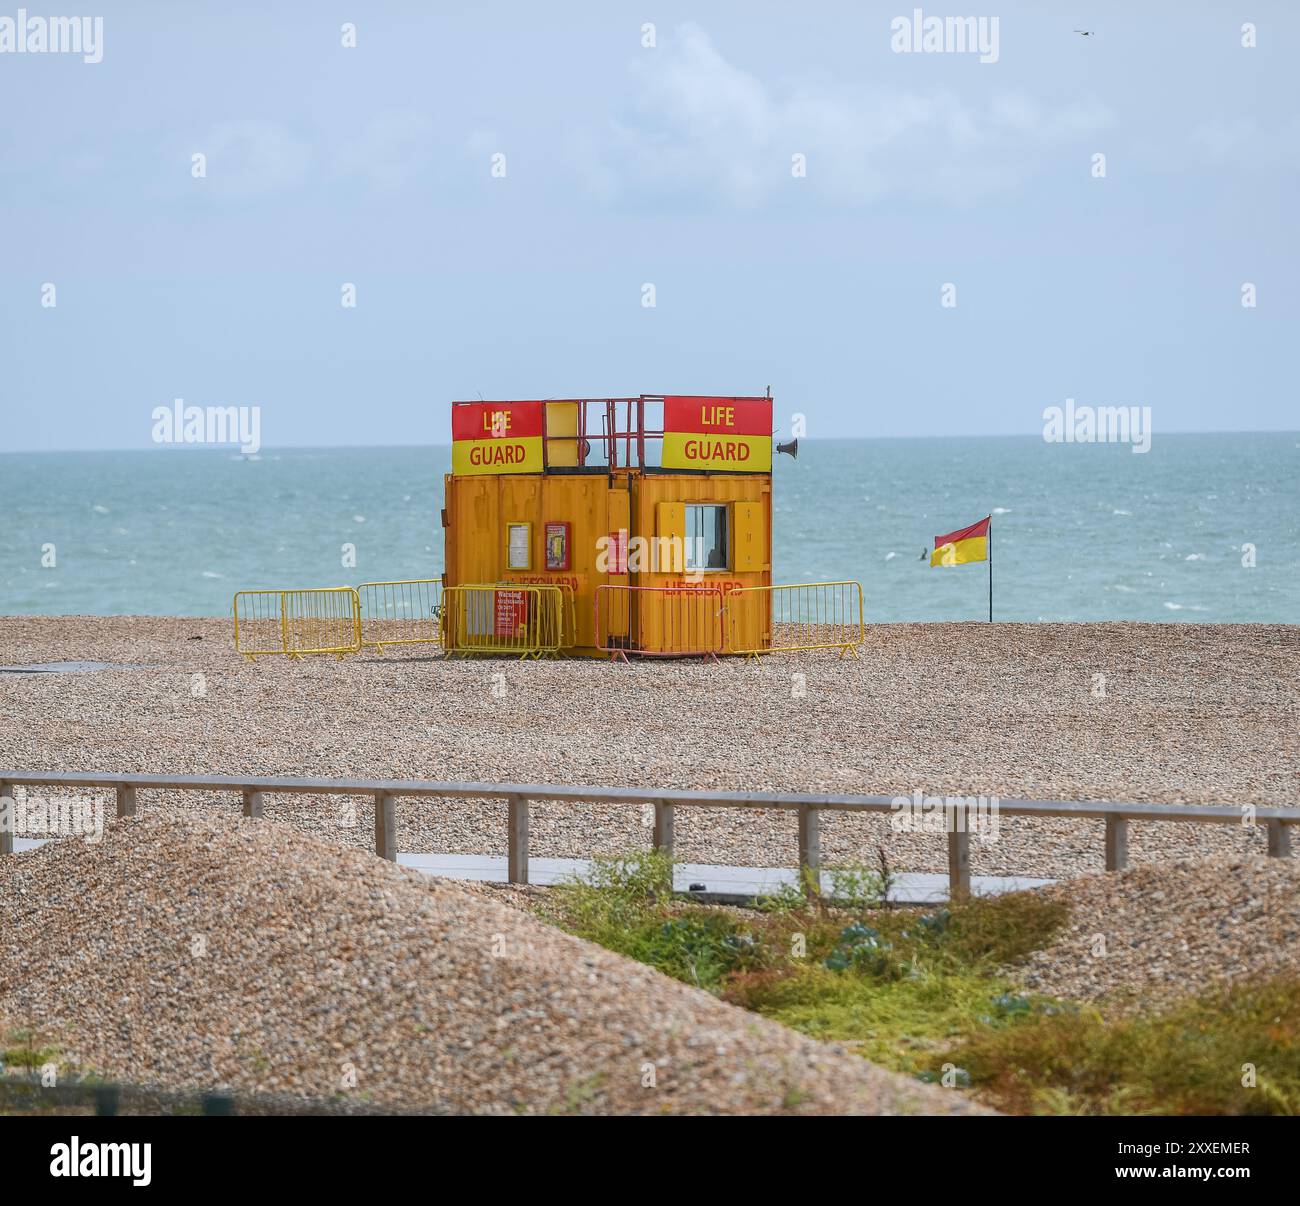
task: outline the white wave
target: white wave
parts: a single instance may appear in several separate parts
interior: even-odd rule
[[[96,504],[91,508],[95,513],[102,514],[106,514],[110,513],[108,508],[100,504]]]
[[[366,522],[365,516],[359,515],[355,515],[352,517],[354,522],[358,523],[362,523]]]
[[[991,514],[1002,514],[1011,513],[1011,509],[1009,508],[996,507],[992,509]]]
[[[1111,513],[1115,516],[1129,516],[1133,513],[1131,511],[1119,509],[1114,509]]]
[[[885,560],[888,561],[894,559],[898,555],[895,551],[891,551],[886,555]]]
[[[213,571],[204,570],[206,571],[202,571],[202,577],[212,579],[220,579],[225,576],[221,574]]]
[[[1205,556],[1202,554],[1190,554],[1185,556],[1184,561],[1201,561],[1205,560]]]
[[[1116,584],[1111,588],[1118,592],[1125,593],[1135,593],[1135,588],[1122,584]]]

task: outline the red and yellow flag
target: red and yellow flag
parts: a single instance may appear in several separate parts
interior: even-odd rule
[[[930,560],[930,566],[948,566],[987,560],[989,528],[991,517],[987,517],[968,527],[946,534],[934,536],[935,547]]]

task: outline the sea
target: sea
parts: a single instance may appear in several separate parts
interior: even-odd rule
[[[784,583],[855,579],[863,584],[869,622],[987,620],[991,571],[995,621],[1300,622],[1300,432],[1231,434],[1157,434],[1144,454],[1125,444],[1051,444],[1036,436],[800,441],[797,458],[777,456],[773,476],[774,581]],[[0,454],[0,614],[126,614],[229,615],[235,590],[346,585],[364,581],[437,577],[443,569],[441,509],[449,446],[266,449],[252,458],[226,448]],[[992,562],[931,568],[934,537],[966,526],[992,515]],[[348,545],[356,564],[344,566]]]

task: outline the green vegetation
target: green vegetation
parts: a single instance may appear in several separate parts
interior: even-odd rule
[[[844,868],[832,874],[837,906],[811,905],[794,888],[748,910],[699,904],[671,893],[672,864],[655,853],[598,860],[586,878],[558,888],[538,911],[565,929],[819,1039],[842,1043],[881,1065],[930,1081],[974,1088],[980,1100],[1005,1111],[1023,1113],[1300,1113],[1300,985],[1294,977],[1225,991],[1153,1016],[1106,1019],[1095,1009],[1024,993],[1009,968],[1049,942],[1068,915],[1063,902],[1035,892],[972,900],[926,911],[884,906],[889,869]]]
[[[1291,976],[1219,991],[1152,1016],[1104,1018],[1096,1010],[1036,1017],[1017,1027],[971,1033],[957,1056],[991,1105],[1010,1112],[1057,1113],[1239,1115],[1300,1114],[1300,982]]]
[[[20,1069],[30,1073],[37,1073],[49,1063],[58,1063],[58,1050],[53,1046],[37,1046],[34,1029],[25,1028],[9,1032],[0,1043],[0,1074]]]

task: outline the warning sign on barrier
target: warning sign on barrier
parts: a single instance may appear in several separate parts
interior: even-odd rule
[[[495,595],[495,615],[494,634],[499,637],[515,637],[526,633],[528,613],[527,594],[522,591],[496,590]]]

